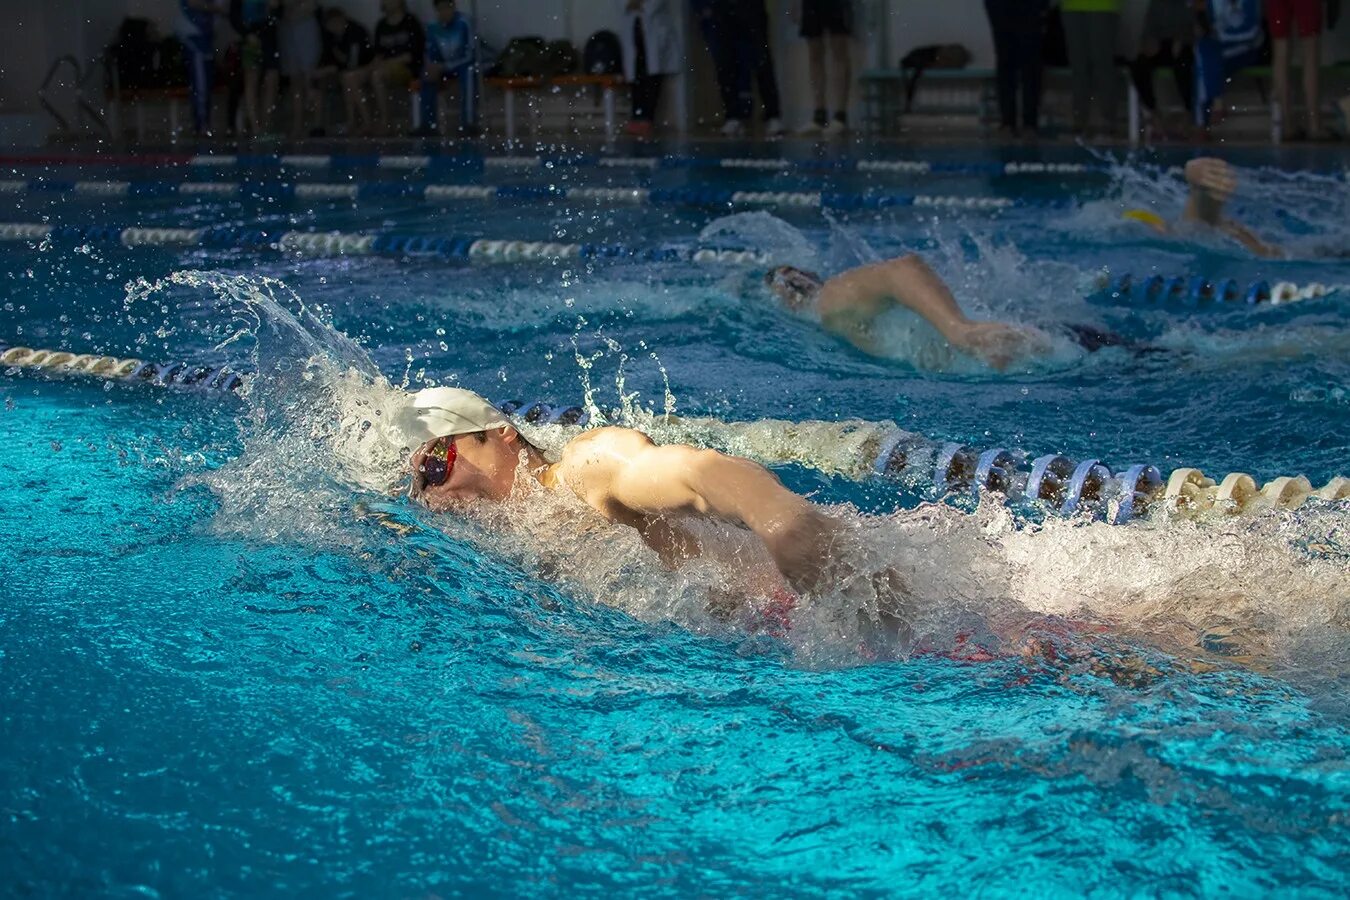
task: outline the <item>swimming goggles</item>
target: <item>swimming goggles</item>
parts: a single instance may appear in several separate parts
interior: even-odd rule
[[[457,459],[457,451],[453,436],[446,436],[437,439],[424,453],[418,467],[418,471],[426,486],[435,487],[443,485],[451,475]]]

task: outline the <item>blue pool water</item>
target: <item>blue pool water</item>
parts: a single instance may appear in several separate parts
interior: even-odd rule
[[[1350,285],[1346,181],[1261,167],[1326,168],[1332,158],[1278,159],[1249,150],[1235,213],[1295,257],[1270,263],[1204,236],[1166,242],[1119,222],[1121,207],[1177,208],[1180,195],[1151,160],[1102,175],[1030,179],[690,170],[455,173],[453,182],[916,192],[1066,201],[989,213],[904,207],[851,212],[777,211],[727,219],[733,209],[394,198],[336,202],[17,195],[11,221],[188,227],[221,224],[689,247],[721,242],[832,272],[879,255],[923,251],[975,315],[1109,328],[1161,352],[1074,354],[1008,373],[869,357],[774,307],[756,285],[764,267],[635,261],[455,265],[427,259],[289,257],[270,252],[20,242],[1,245],[0,342],[233,366],[258,374],[243,398],[8,372],[0,384],[0,585],[0,865],[5,893],[101,895],[685,895],[1098,894],[1343,896],[1350,883],[1350,511],[1334,504],[1198,523],[1159,516],[1123,527],[933,498],[922,483],[850,479],[786,465],[777,474],[854,526],[867,559],[909,571],[923,603],[920,647],[892,662],[814,635],[777,638],[705,614],[698,598],[726,572],[665,573],[626,535],[603,529],[581,541],[531,518],[520,537],[494,535],[479,519],[446,522],[377,489],[388,461],[351,460],[341,426],[377,370],[396,384],[455,380],[493,397],[624,405],[735,420],[888,420],[934,439],[1132,463],[1327,479],[1350,471],[1350,310],[1346,292],[1282,307],[1129,305],[1089,294],[1101,270]],[[176,178],[188,173],[88,167],[16,168],[12,178]],[[368,169],[321,176],[371,181],[426,178]],[[895,351],[931,345],[897,321]],[[1005,624],[1049,650],[1023,656]],[[992,662],[962,651],[968,638],[992,649]]]

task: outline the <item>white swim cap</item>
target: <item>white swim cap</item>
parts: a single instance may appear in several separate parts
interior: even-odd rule
[[[435,438],[479,432],[510,425],[505,415],[476,393],[462,388],[438,387],[420,390],[409,398],[407,406],[400,412],[398,425],[410,447],[415,447]]]

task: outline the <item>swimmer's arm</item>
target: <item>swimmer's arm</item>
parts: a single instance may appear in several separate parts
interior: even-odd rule
[[[818,307],[824,327],[840,334],[866,352],[877,353],[871,346],[872,337],[869,327],[873,319],[886,309],[898,304],[923,317],[953,346],[1001,371],[1019,359],[1044,353],[1050,346],[1045,336],[1035,330],[992,321],[974,321],[965,315],[951,291],[938,275],[915,253],[904,257],[851,270],[827,281],[821,291]]]
[[[1189,190],[1182,216],[1183,221],[1207,225],[1229,236],[1255,255],[1266,258],[1278,258],[1284,255],[1281,248],[1267,243],[1244,225],[1224,215],[1224,207],[1236,188],[1237,182],[1231,167],[1224,161],[1214,158],[1199,158],[1188,161],[1184,171]]]
[[[802,497],[786,489],[772,473],[751,461],[691,447],[650,445],[630,454],[617,466],[609,483],[605,506],[617,507],[648,518],[699,516],[745,526],[762,539],[780,571],[797,591],[809,591],[820,585],[838,529],[834,522]]]
[[[829,279],[822,288],[818,301],[818,308],[823,326],[849,337],[845,330],[855,328],[860,322],[868,324],[878,316],[897,305],[905,307],[928,321],[948,340],[956,343],[969,321],[947,286],[917,254],[909,254],[900,258],[854,268]]]

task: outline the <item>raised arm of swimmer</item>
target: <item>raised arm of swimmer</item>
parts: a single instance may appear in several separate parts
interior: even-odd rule
[[[635,526],[654,549],[666,556],[668,539],[681,539],[678,521],[683,518],[708,518],[745,526],[762,540],[778,568],[796,591],[810,591],[822,585],[837,529],[833,521],[804,498],[786,489],[770,471],[750,461],[688,446],[658,446],[640,432],[618,428],[606,428],[587,433],[570,443],[557,467],[559,477],[585,502],[613,521]]]
[[[1281,248],[1267,243],[1245,226],[1224,214],[1224,207],[1237,188],[1237,181],[1232,169],[1225,161],[1215,158],[1198,158],[1188,161],[1184,171],[1189,190],[1186,204],[1182,214],[1183,221],[1205,224],[1222,232],[1235,240],[1250,252],[1260,257],[1275,258],[1283,256]]]
[[[817,308],[824,327],[839,334],[866,352],[877,353],[871,326],[878,315],[897,305],[907,308],[927,320],[953,346],[979,358],[994,368],[1002,370],[1018,359],[1044,350],[1046,342],[1039,332],[998,322],[972,320],[965,315],[948,287],[918,255],[909,255],[852,269],[826,280],[820,290]]]

